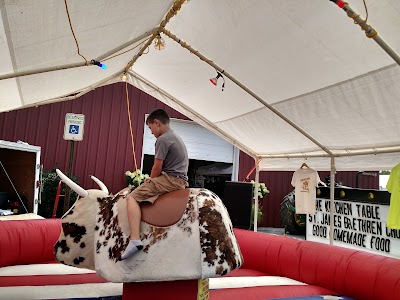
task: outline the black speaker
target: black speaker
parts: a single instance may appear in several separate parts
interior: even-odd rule
[[[225,181],[224,195],[223,202],[227,209],[231,219],[233,227],[237,228],[246,229],[250,229],[251,225],[251,215],[252,205],[253,191],[253,187],[252,183],[244,182],[239,182]]]

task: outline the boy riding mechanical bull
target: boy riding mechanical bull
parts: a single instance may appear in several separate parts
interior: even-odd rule
[[[102,190],[84,190],[58,170],[57,171],[62,180],[74,190],[80,197],[66,214],[62,218],[62,231],[59,239],[55,246],[55,256],[60,262],[72,266],[96,270],[98,275],[112,282],[157,281],[206,278],[224,275],[242,264],[242,258],[227,211],[220,198],[211,191],[204,189],[186,189],[188,161],[186,148],[181,140],[170,128],[168,115],[162,110],[156,110],[148,116],[146,123],[157,138],[155,160],[149,179],[132,192],[127,188],[112,196],[101,181],[92,176]]]

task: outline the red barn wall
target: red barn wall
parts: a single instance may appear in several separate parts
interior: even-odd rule
[[[18,110],[0,114],[0,139],[15,142],[19,140],[41,147],[41,161],[46,171],[56,167],[66,172],[69,150],[68,142],[63,139],[64,123],[66,113],[85,114],[84,136],[83,141],[75,142],[75,157],[73,167],[73,175],[79,176],[79,184],[87,189],[96,187],[94,183],[90,178],[91,174],[102,180],[114,194],[125,186],[124,171],[135,169],[130,136],[124,83],[118,83],[96,89],[76,100],[56,103]],[[187,119],[186,117],[154,98],[132,86],[128,85],[132,124],[137,163],[139,169],[141,161],[145,114],[157,108],[165,109],[172,118]]]
[[[291,183],[293,172],[283,171],[261,171],[259,181],[265,183],[270,193],[262,199],[263,213],[263,220],[261,225],[267,227],[282,227],[280,220],[280,204],[283,200],[284,196],[293,190]],[[239,173],[239,181],[243,181],[247,174],[254,166],[255,162],[253,158],[242,152],[240,153]],[[337,172],[335,175],[335,181],[340,184],[351,187],[356,187],[356,182],[357,172]],[[379,189],[379,177],[378,172],[367,172],[377,174],[377,176],[369,176],[359,175],[359,188],[370,189]],[[331,173],[329,172],[322,171],[318,173],[322,181]],[[254,180],[255,176],[254,171],[249,180]]]

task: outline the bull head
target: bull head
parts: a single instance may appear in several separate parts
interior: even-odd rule
[[[108,188],[98,178],[90,176],[99,186],[101,190],[85,190],[57,169],[56,172],[63,182],[79,195],[75,203],[61,218],[62,227],[62,231],[59,239],[55,246],[54,252],[57,259],[61,262],[68,265],[77,266],[84,268],[94,269],[94,252],[93,254],[94,243],[93,239],[96,221],[95,216],[95,211],[97,213],[98,201],[109,196]]]

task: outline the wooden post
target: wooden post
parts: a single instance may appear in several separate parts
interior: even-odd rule
[[[70,140],[69,143],[70,147],[69,152],[69,156],[67,164],[67,174],[66,172],[67,177],[71,179],[72,175],[72,171],[74,155],[74,148],[75,142],[74,140]],[[65,214],[68,210],[70,207],[70,201],[71,189],[66,184],[66,190],[64,200],[63,214]]]

